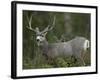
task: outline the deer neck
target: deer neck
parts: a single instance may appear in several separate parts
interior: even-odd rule
[[[45,40],[41,43],[43,44],[39,47],[45,52],[47,52],[48,48],[48,41],[46,40]]]
[[[48,41],[46,40],[45,39],[42,43],[42,47],[48,47]]]

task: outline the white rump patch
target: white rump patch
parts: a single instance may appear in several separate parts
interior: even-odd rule
[[[91,47],[89,45],[89,40],[85,40],[84,45],[84,49],[86,52],[87,48]]]

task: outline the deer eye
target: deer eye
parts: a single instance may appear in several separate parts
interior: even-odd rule
[[[43,35],[39,35],[43,37],[45,36]]]

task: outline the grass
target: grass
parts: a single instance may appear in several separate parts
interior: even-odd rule
[[[23,58],[23,69],[33,69],[46,68],[53,68],[66,67],[78,67],[82,65],[78,62],[80,61],[76,61],[75,63],[75,58],[73,57],[58,57],[54,59],[49,60],[48,58],[48,60],[40,53],[39,55],[39,52],[36,56],[35,55],[33,59],[32,59],[28,57],[27,56],[24,60]],[[90,60],[91,62],[90,55],[90,50],[88,50],[84,57],[84,60],[86,64],[86,66],[90,66],[91,65]]]

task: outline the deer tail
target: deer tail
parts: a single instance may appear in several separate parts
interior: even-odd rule
[[[85,40],[84,45],[84,49],[85,51],[90,47],[89,40]]]

